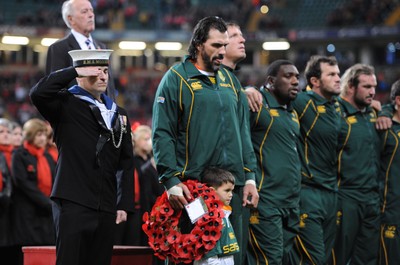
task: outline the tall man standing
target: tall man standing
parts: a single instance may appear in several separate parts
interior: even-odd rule
[[[377,82],[373,66],[357,64],[347,69],[342,77],[341,86],[341,92],[339,100],[343,118],[339,142],[338,185],[339,189],[338,212],[337,216],[338,228],[334,249],[336,264],[345,265],[351,260],[351,264],[358,265],[369,265],[378,264],[379,235],[380,225],[380,206],[378,182],[379,156],[379,138],[375,126],[377,115],[375,110],[370,106],[374,98]]]
[[[196,179],[201,180],[201,174],[205,168],[213,166],[230,171],[236,178],[236,187],[234,195],[241,205],[232,205],[235,215],[236,222],[232,222],[239,241],[244,232],[241,221],[244,207],[250,205],[255,207],[258,202],[258,195],[255,185],[254,171],[256,167],[255,156],[251,146],[250,132],[248,126],[248,108],[242,99],[241,85],[232,73],[226,69],[220,67],[225,54],[225,48],[229,42],[226,24],[220,17],[204,17],[195,27],[189,48],[189,54],[182,63],[174,66],[164,75],[157,90],[153,110],[153,132],[154,154],[161,181],[167,189],[171,205],[176,209],[182,209],[191,195],[188,189],[182,182],[187,179]]]
[[[235,70],[239,62],[246,58],[245,43],[245,39],[243,35],[239,25],[233,22],[227,22],[227,29],[229,41],[228,45],[226,45],[226,52],[223,59],[222,64],[229,69]]]
[[[245,43],[245,39],[242,33],[241,29],[239,25],[233,22],[227,22],[227,29],[229,42],[226,46],[226,51],[222,63],[221,68],[228,70],[234,74],[237,69],[237,66],[242,60],[246,58]],[[249,209],[243,209],[243,211],[233,211],[230,216],[231,222],[236,229],[242,228],[241,231],[236,231],[236,234],[241,235],[237,238],[241,247],[241,252],[234,254],[236,264],[242,264],[246,257],[246,250],[248,243],[248,232],[250,213]],[[232,200],[231,204],[236,208],[240,207],[242,195],[238,196],[235,196]],[[241,96],[239,100],[247,101],[246,97]],[[239,194],[242,190],[241,188],[237,187]],[[242,104],[247,105],[247,102],[242,102]],[[246,230],[246,233],[241,232]],[[237,77],[234,75],[235,79]],[[247,115],[249,113],[244,113]]]
[[[86,0],[66,0],[62,6],[62,16],[65,23],[71,31],[67,36],[60,40],[49,46],[47,54],[46,69],[46,74],[50,74],[53,71],[72,66],[72,58],[68,55],[68,51],[80,49],[84,50],[93,49],[105,49],[105,45],[102,43],[93,39],[91,35],[95,28],[95,15],[90,1]]]
[[[80,49],[85,50],[102,49],[106,49],[106,44],[94,39],[91,34],[95,28],[95,16],[93,8],[90,1],[86,0],[66,0],[62,6],[62,16],[65,23],[72,31],[62,39],[49,46],[46,61],[46,74],[49,74],[54,71],[57,70],[72,66],[72,60],[68,53],[70,51]],[[106,94],[113,99],[117,93],[113,79],[112,70],[110,66],[109,73],[109,79]],[[76,85],[76,81],[72,80],[68,85],[67,88],[73,85]]]
[[[285,60],[278,60],[273,62],[268,66],[265,84],[260,90],[263,97],[263,103],[260,111],[251,113],[251,119],[250,126],[253,145],[258,162],[256,174],[256,182],[260,198],[258,208],[251,210],[250,227],[250,245],[247,251],[247,264],[288,264],[288,254],[293,245],[294,239],[298,231],[299,217],[299,204],[301,176],[301,165],[298,150],[300,128],[297,114],[290,103],[296,98],[299,91],[299,72],[292,62]]]
[[[340,126],[340,111],[336,96],[340,93],[340,73],[337,61],[332,57],[314,56],[308,61],[305,72],[307,82],[311,90],[300,94],[293,104],[299,116],[301,132],[302,178],[302,185],[300,203],[300,232],[296,239],[296,264],[302,260],[304,264],[325,264],[329,259],[334,244],[336,228],[337,184],[337,149]]]

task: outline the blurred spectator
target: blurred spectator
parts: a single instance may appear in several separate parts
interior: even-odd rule
[[[398,5],[398,1],[394,0],[350,0],[352,1],[347,1],[341,6],[330,12],[327,18],[327,25],[334,27],[350,26],[361,25],[372,25],[376,26],[385,22],[385,18],[393,11],[396,5]]]
[[[155,167],[154,159],[152,155],[152,151],[151,128],[146,125],[140,125],[137,121],[132,124],[132,142],[134,150],[134,167],[135,165],[134,178],[135,182],[134,199],[135,208],[136,212],[132,214],[128,213],[127,221],[118,225],[117,228],[115,244],[118,245],[125,245],[148,246],[148,239],[141,228],[142,224],[142,217],[145,212],[150,211],[155,202],[156,198],[163,193],[164,188],[158,181],[158,174]]]
[[[56,145],[54,141],[54,134],[53,130],[51,126],[47,121],[46,124],[47,132],[46,130],[47,136],[47,142],[46,149],[47,151],[51,156],[56,163],[58,160],[58,150]]]
[[[10,121],[11,129],[11,143],[14,147],[14,148],[18,147],[22,145],[23,137],[22,132],[22,128],[20,124],[18,122],[12,121],[11,123]]]
[[[7,69],[0,72],[0,117],[5,117],[10,120],[14,120],[20,124],[22,124],[27,120],[38,115],[38,113],[35,108],[31,105],[26,93],[27,87],[31,87],[34,83],[38,81],[41,76],[42,72],[36,69],[29,68],[29,70],[20,71],[16,70],[11,70]]]
[[[11,224],[10,221],[10,207],[12,187],[11,168],[11,158],[12,146],[10,143],[11,139],[10,124],[8,120],[0,117],[0,257],[3,262],[7,261],[11,265],[17,265],[16,261],[14,257],[17,250],[12,245],[10,231]]]
[[[217,15],[223,17],[226,21],[234,20],[241,25],[248,25],[253,17],[259,17],[258,30],[279,29],[290,25],[285,22],[292,19],[290,15],[285,17],[280,12],[274,13],[276,9],[294,8],[297,12],[321,4],[325,5],[324,1],[315,0],[299,1],[295,6],[291,7],[286,0],[224,0],[215,1],[211,0],[124,0],[99,0],[91,1],[96,14],[96,24],[98,28],[107,29],[154,29],[189,30],[202,16]],[[395,6],[399,4],[397,0],[351,0],[345,2],[334,10],[330,12],[326,19],[326,25],[336,27],[362,25],[377,25],[382,24],[390,13],[394,10]],[[62,0],[55,1],[35,1],[31,4],[24,3],[16,14],[14,24],[22,26],[64,27],[61,16],[55,12]],[[271,12],[262,15],[259,10],[260,6],[266,4]],[[290,10],[284,14],[291,14]],[[301,17],[308,17],[304,13]],[[331,1],[335,7],[335,1]],[[313,13],[308,16],[313,17]]]
[[[12,211],[11,218],[13,225],[12,236],[14,244],[18,246],[55,245],[55,235],[52,215],[50,195],[54,178],[55,166],[55,162],[47,152],[45,148],[47,143],[47,130],[45,121],[35,118],[27,121],[23,127],[23,132],[24,140],[23,145],[15,150],[12,157],[12,166],[14,189],[12,195]],[[22,259],[22,252],[20,252],[21,257]]]

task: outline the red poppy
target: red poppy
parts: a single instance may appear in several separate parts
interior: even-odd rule
[[[218,241],[218,240],[221,236],[221,234],[222,226],[216,225],[218,223],[210,222],[209,222],[207,227],[202,236],[202,240],[207,241]]]
[[[30,164],[30,165],[27,166],[27,172],[33,173],[34,171],[35,173],[35,167],[34,166]]]
[[[203,232],[202,231],[199,227],[195,227],[191,232],[189,240],[193,241],[191,242],[196,242],[200,239]]]
[[[163,204],[160,208],[160,214],[165,215],[163,216],[169,217],[173,215],[174,213],[174,211],[170,205],[165,203],[166,204]]]
[[[145,222],[149,219],[149,213],[147,212],[145,212],[142,217],[142,221]]]
[[[204,248],[208,251],[212,250],[215,246],[215,243],[217,242],[211,241],[202,241],[204,242],[203,244]]]
[[[182,242],[178,242],[180,243],[176,244],[176,251],[175,256],[183,262],[193,260],[193,247],[192,249],[191,245],[185,244]]]
[[[172,245],[167,242],[162,242],[164,243],[160,243],[159,248],[161,251],[167,251],[171,248],[169,247]]]
[[[173,230],[172,229],[166,237],[166,239],[169,244],[173,244],[177,241],[179,237],[179,233],[177,231]]]
[[[153,254],[160,259],[163,260],[165,260],[167,257],[164,253],[156,252]]]

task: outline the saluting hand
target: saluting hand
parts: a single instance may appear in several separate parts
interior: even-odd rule
[[[86,67],[79,67],[75,68],[76,71],[79,77],[97,76],[99,76],[102,72],[102,71],[99,67],[95,66],[88,66]]]

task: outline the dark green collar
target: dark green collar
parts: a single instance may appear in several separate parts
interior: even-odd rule
[[[312,98],[313,98],[316,105],[324,105],[328,103],[333,104],[336,102],[337,102],[337,97],[333,96],[331,100],[328,100],[320,95],[311,90],[304,92],[306,93]]]
[[[221,67],[226,69],[231,72],[234,73],[236,69],[234,69],[230,67],[223,64],[221,64]]]
[[[369,107],[371,106],[366,107],[365,111],[358,110],[358,109],[353,106],[353,105],[343,98],[341,97],[339,97],[338,100],[342,105],[345,112],[350,115],[353,115],[357,113],[368,113],[372,112],[372,107]]]
[[[200,76],[204,76],[195,66],[191,61],[189,56],[187,54],[184,59],[184,67],[189,78],[199,77]]]

